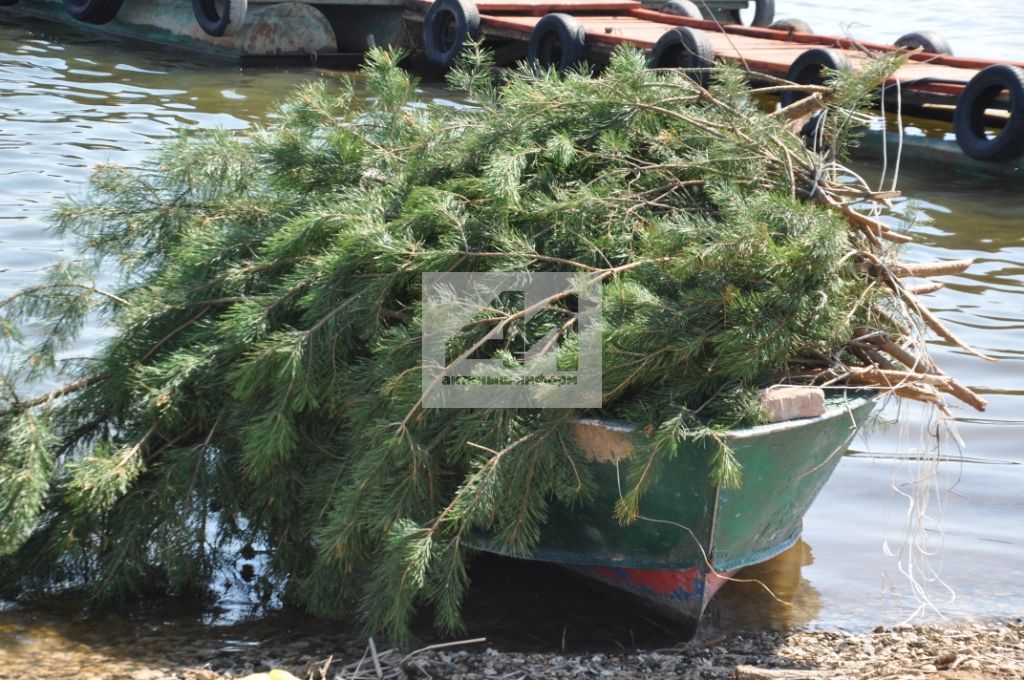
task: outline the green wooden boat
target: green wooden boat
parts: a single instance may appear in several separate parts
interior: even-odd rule
[[[711,452],[707,444],[691,443],[682,448],[677,458],[664,466],[660,480],[648,491],[641,504],[642,518],[627,527],[614,520],[613,511],[636,438],[646,436],[635,425],[586,419],[577,424],[577,438],[598,466],[599,492],[589,504],[572,510],[553,509],[531,559],[557,563],[636,596],[683,623],[682,634],[692,636],[710,599],[737,569],[773,558],[794,544],[801,534],[803,517],[876,404],[877,394],[860,390],[832,390],[823,415],[732,431],[726,437],[744,470],[741,489],[722,488],[709,483]],[[508,554],[503,544],[481,537],[471,542],[473,548],[500,554]]]

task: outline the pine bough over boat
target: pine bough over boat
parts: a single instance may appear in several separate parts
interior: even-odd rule
[[[308,86],[275,110],[266,129],[182,136],[140,168],[100,167],[87,200],[62,204],[56,214],[62,233],[76,240],[85,257],[56,265],[39,282],[0,301],[0,335],[11,351],[0,395],[0,596],[73,583],[108,604],[149,592],[202,591],[239,545],[260,545],[270,577],[288,585],[285,595],[317,615],[345,616],[358,609],[375,630],[401,639],[418,604],[434,607],[441,630],[456,631],[467,582],[467,542],[507,554],[561,561],[682,608],[692,625],[723,573],[771,555],[796,539],[801,517],[872,403],[855,389],[871,388],[944,406],[943,393],[984,409],[984,401],[929,360],[914,329],[925,328],[975,354],[927,309],[905,278],[959,273],[970,261],[924,265],[900,262],[897,247],[910,238],[853,206],[893,200],[856,181],[832,156],[814,153],[792,132],[794,110],[763,113],[741,71],[718,66],[705,87],[678,71],[647,69],[645,55],[622,48],[599,78],[523,68],[495,83],[491,54],[474,51],[454,66],[450,81],[468,95],[464,107],[420,102],[415,79],[397,66],[403,55],[373,50],[359,83]],[[600,353],[601,384],[593,408],[504,407],[480,401],[453,409],[428,406],[442,380],[426,380],[427,367],[449,369],[467,357],[517,372],[537,344],[554,347],[549,366],[566,372],[588,360],[583,337]],[[494,295],[443,338],[439,360],[425,362],[427,278],[437,275],[559,276],[564,283],[529,305],[515,295]],[[767,426],[759,389],[780,384],[846,388],[821,415]],[[859,103],[887,76],[884,60],[865,72],[839,75],[827,104],[830,153],[839,151]],[[98,318],[112,330],[91,357],[63,362],[85,324]],[[597,340],[582,329],[581,304],[601,299]],[[635,434],[595,424],[593,418],[636,422]],[[21,394],[45,378],[63,383],[46,394]]]

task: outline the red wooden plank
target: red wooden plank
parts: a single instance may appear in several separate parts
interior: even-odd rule
[[[666,31],[681,25],[701,29],[708,38],[718,58],[739,62],[754,71],[783,76],[800,53],[815,46],[827,46],[843,53],[854,65],[868,58],[864,51],[894,51],[894,47],[869,43],[857,43],[844,38],[791,33],[772,29],[736,26],[723,27],[712,21],[691,19],[640,9],[633,9],[624,14],[580,15],[576,17],[586,31],[589,42],[612,45],[626,43],[645,49],[650,49]],[[915,54],[886,84],[899,83],[919,93],[930,93],[944,97],[955,97],[979,69],[996,62],[971,59]],[[483,17],[485,24],[527,38],[540,17],[515,15],[488,15]],[[921,82],[929,80],[956,81],[951,83]],[[516,0],[541,4],[542,0]]]
[[[724,32],[734,35],[743,35],[777,41],[798,43],[810,46],[826,46],[860,51],[891,52],[899,49],[891,45],[869,42],[857,41],[842,37],[801,33],[791,33],[787,31],[760,27],[732,25],[721,25],[709,20],[699,20],[673,15],[668,15],[648,9],[640,8],[630,11],[630,16],[654,22],[694,27],[707,31]],[[916,62],[925,62],[938,65],[979,70],[995,63],[1009,63],[1024,68],[1024,62],[997,61],[947,55],[939,55],[920,53],[911,53],[910,60]]]
[[[509,30],[517,30],[523,32],[527,37],[539,21],[539,17],[525,16],[493,15],[481,15],[481,20],[482,24],[485,28],[490,27]]]
[[[540,15],[555,11],[578,12],[625,12],[617,16],[580,16],[586,23],[588,32],[595,41],[612,44],[627,42],[644,48],[653,45],[648,27],[638,33],[628,26],[639,26],[625,20],[632,19],[659,26],[666,30],[674,26],[687,26],[703,30],[710,36],[728,35],[734,48],[726,48],[723,43],[713,41],[717,53],[724,57],[744,61],[752,67],[754,63],[770,65],[772,73],[784,73],[793,59],[792,48],[809,49],[814,46],[826,46],[844,51],[848,56],[861,54],[863,50],[887,53],[898,49],[890,45],[856,41],[840,37],[798,33],[760,27],[719,24],[713,21],[665,14],[644,8],[634,0],[481,0],[475,4],[482,13],[505,12],[522,12],[521,16],[488,17],[497,28],[522,29],[528,34]],[[920,64],[936,67],[946,67],[959,70],[914,71],[914,79],[926,77],[936,78],[969,79],[978,70],[995,63],[1010,63],[1024,68],[1024,62],[1005,62],[952,56],[912,53],[906,68]],[[428,8],[432,0],[410,0],[410,4],[422,8]],[[777,57],[786,59],[784,64],[768,54],[774,48],[780,49]],[[607,25],[594,28],[591,19],[599,19]],[[929,85],[921,87],[948,89],[948,86]],[[517,18],[525,19],[527,23],[509,21]],[[903,75],[901,70],[900,81],[913,79]],[[740,38],[754,38],[754,43]]]
[[[474,4],[481,13],[512,12],[530,16],[540,15],[552,12],[588,12],[592,11],[611,12],[628,12],[641,7],[639,0],[480,0]],[[409,0],[408,5],[425,11],[432,4],[432,0]]]
[[[638,0],[482,0],[476,3],[478,9],[482,12],[515,12],[519,11],[533,13],[540,12],[545,13],[559,11],[600,11],[604,12],[613,11],[621,11],[625,12],[642,7]]]
[[[797,56],[810,47],[806,43],[783,40],[770,40],[762,37],[717,30],[704,31],[718,58],[740,62],[751,70],[784,76]],[[678,17],[648,12],[660,21],[642,20],[631,12],[629,16],[577,16],[591,42],[609,44],[628,43],[644,49],[650,49],[663,33],[680,24],[670,20]],[[975,69],[944,65],[919,61],[912,61],[902,67],[888,83],[893,84],[899,81],[908,85],[923,79],[935,79],[965,82],[976,73]],[[518,30],[526,37],[540,19],[525,16],[485,16],[487,25]],[[914,89],[955,96],[963,87],[957,84],[931,83],[914,85]],[[855,64],[868,58],[862,51],[834,47]],[[716,27],[715,22],[699,21],[700,24]]]

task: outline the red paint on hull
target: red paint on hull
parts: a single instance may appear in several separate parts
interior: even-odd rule
[[[636,596],[662,613],[686,624],[690,632],[683,635],[693,634],[707,604],[717,592],[730,578],[734,572],[713,572],[701,567],[672,570],[590,566],[573,568],[606,585]]]
[[[613,582],[620,581],[629,587],[643,589],[659,596],[694,596],[704,592],[699,581],[702,575],[700,570],[696,567],[682,570],[667,570],[624,568],[594,567],[590,569],[599,577]]]

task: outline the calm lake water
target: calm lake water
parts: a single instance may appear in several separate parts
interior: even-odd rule
[[[937,342],[931,348],[943,366],[990,400],[984,415],[958,409],[956,426],[966,445],[939,466],[916,461],[913,454],[928,447],[920,413],[909,407],[899,425],[879,428],[847,455],[807,517],[803,544],[755,571],[788,604],[779,604],[748,583],[727,587],[709,617],[719,626],[754,625],[861,628],[900,622],[922,605],[914,586],[922,588],[928,616],[951,618],[1018,615],[1024,612],[1024,384],[1024,180],[972,175],[919,160],[903,164],[899,184],[909,201],[897,204],[893,221],[913,208],[918,212],[909,261],[976,257],[978,262],[965,277],[947,277],[947,288],[930,297],[930,305],[960,336],[1000,361],[991,365]],[[157,146],[160,139],[183,127],[243,128],[264,116],[270,103],[303,80],[336,76],[311,69],[284,71],[245,69],[106,38],[94,33],[22,19],[0,10],[0,298],[36,279],[47,264],[75,254],[45,232],[46,215],[56,198],[81,194],[91,167],[100,162],[137,163]],[[911,30],[935,30],[947,36],[957,53],[1024,62],[1024,3],[984,0],[967,5],[954,1],[841,3],[777,0],[777,16],[806,19],[819,33],[844,33],[863,40],[888,42]],[[924,517],[908,500],[909,482],[924,473],[932,476]],[[858,168],[869,179],[878,175],[878,166],[863,162]],[[17,619],[17,612],[0,612],[0,624]],[[441,93],[435,89],[424,92],[425,99]]]

